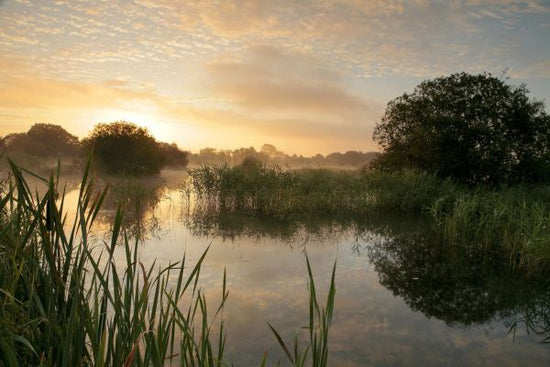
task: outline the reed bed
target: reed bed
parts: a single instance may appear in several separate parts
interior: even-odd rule
[[[0,184],[0,366],[160,366],[169,365],[192,366],[227,366],[224,356],[226,339],[222,311],[229,294],[224,271],[220,302],[211,310],[199,285],[201,267],[208,250],[192,265],[186,259],[161,267],[153,264],[146,268],[140,260],[138,250],[139,238],[130,237],[123,225],[123,210],[119,207],[113,220],[110,243],[94,243],[89,233],[107,196],[107,189],[96,191],[87,168],[83,175],[75,215],[69,218],[64,202],[65,190],[59,187],[59,171],[47,181],[10,163],[10,173]],[[322,333],[305,349],[314,351],[310,366],[327,366],[330,319],[316,307],[310,310],[315,320],[322,316]],[[24,175],[32,175],[48,187],[46,194],[40,195],[29,187]],[[310,278],[310,300],[317,302],[310,264],[306,261]],[[334,278],[327,305],[334,305]],[[317,335],[317,323],[312,332]],[[266,365],[265,357],[259,364]]]
[[[325,170],[312,170],[292,171],[277,166],[271,167],[261,166],[253,167],[206,166],[190,170],[191,183],[200,204],[221,211],[237,211],[256,216],[264,216],[284,218],[294,214],[313,213],[320,213],[333,214],[347,210],[353,211],[360,208],[361,181],[356,179],[356,175]]]
[[[378,211],[388,211],[421,216],[433,219],[425,229],[426,234],[447,246],[459,249],[477,248],[490,256],[506,261],[511,269],[529,274],[550,272],[550,186],[522,186],[494,188],[486,187],[468,187],[417,170],[406,170],[392,173],[377,171],[333,171],[320,169],[294,170],[259,165],[250,167],[239,166],[235,167],[223,166],[203,167],[190,170],[191,183],[199,205],[214,213],[227,213],[280,219],[332,217],[344,215],[359,219],[371,216]]]
[[[491,189],[480,188],[466,192],[462,192],[451,200],[444,198],[431,204],[428,211],[436,223],[437,233],[441,240],[457,248],[482,250],[487,254],[496,258],[501,258],[513,269],[529,274],[540,274],[550,272],[550,202],[549,197],[550,188],[539,187],[533,188],[519,186],[511,188]]]
[[[49,187],[45,196],[33,194],[24,177],[21,169],[12,164],[10,179],[4,183],[0,204],[0,365],[13,366],[23,365],[68,366],[92,365],[97,366],[130,366],[175,364],[182,365],[221,366],[223,361],[224,338],[213,337],[213,318],[209,315],[204,296],[197,284],[202,262],[206,253],[190,268],[185,259],[160,269],[153,264],[148,269],[138,260],[137,241],[132,245],[131,241],[121,229],[122,211],[118,209],[112,228],[111,243],[103,249],[95,247],[87,237],[106,195],[106,191],[96,192],[86,171],[82,180],[75,218],[67,218],[64,206],[64,192],[58,198],[57,180],[53,177],[42,182]],[[222,293],[221,309],[227,297],[225,280]],[[114,256],[116,248],[123,253],[122,260]],[[223,321],[220,322],[219,335],[223,335]],[[182,309],[183,302],[189,306]]]

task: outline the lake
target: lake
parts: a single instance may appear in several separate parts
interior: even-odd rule
[[[396,217],[386,213],[374,213],[371,217],[358,220],[344,216],[337,218],[323,216],[273,221],[268,218],[254,218],[231,213],[214,213],[199,205],[178,186],[185,177],[185,172],[164,172],[163,179],[114,183],[94,231],[98,247],[109,238],[109,229],[118,202],[125,202],[125,228],[139,238],[139,258],[146,265],[155,263],[163,265],[181,260],[183,254],[192,265],[209,248],[201,271],[200,284],[209,302],[212,315],[221,298],[224,268],[227,274],[229,297],[222,314],[227,334],[225,359],[236,366],[258,366],[266,352],[270,366],[279,361],[285,366],[288,362],[266,322],[272,324],[289,345],[297,334],[305,341],[307,332],[302,328],[308,323],[308,282],[305,254],[310,258],[320,300],[325,300],[333,265],[336,261],[336,296],[334,317],[329,339],[329,365],[336,366],[545,366],[550,364],[550,344],[541,342],[550,335],[550,282],[541,280],[524,279],[502,270],[500,266],[480,259],[473,254],[451,256],[421,233],[425,219],[416,217]],[[69,203],[78,196],[77,189],[69,187],[67,198]]]

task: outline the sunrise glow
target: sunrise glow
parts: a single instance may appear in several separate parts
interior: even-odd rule
[[[127,120],[146,127],[159,139],[176,142],[184,149],[196,150],[209,146],[232,148],[270,143],[290,153],[309,154],[351,150],[378,150],[372,139],[373,128],[380,119],[388,101],[413,88],[422,80],[461,71],[476,73],[486,71],[509,78],[513,84],[527,82],[533,98],[547,100],[550,95],[550,52],[548,46],[550,5],[545,0],[469,1],[432,2],[428,1],[245,1],[203,2],[163,0],[108,1],[37,1],[9,0],[0,2],[0,135],[24,131],[37,122],[60,124],[82,138],[99,122]]]

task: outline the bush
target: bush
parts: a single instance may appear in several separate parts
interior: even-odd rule
[[[470,75],[465,72],[422,82],[411,94],[405,94],[389,102],[382,120],[376,127],[373,137],[383,147],[384,155],[377,161],[377,166],[389,170],[405,168],[416,168],[434,173],[441,177],[451,177],[463,183],[473,185],[482,183],[493,185],[523,182],[550,182],[550,118],[544,109],[544,103],[529,100],[525,86],[513,87],[490,74]]]
[[[99,169],[108,174],[119,174],[137,176],[158,174],[164,163],[164,156],[161,147],[145,128],[139,127],[131,123],[121,121],[108,124],[98,124],[86,139],[83,140],[84,150],[87,155],[93,150],[95,162]]]

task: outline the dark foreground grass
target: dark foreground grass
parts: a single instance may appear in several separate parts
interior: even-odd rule
[[[219,166],[194,169],[189,172],[191,180],[185,189],[193,188],[200,206],[211,212],[244,214],[250,216],[283,219],[287,218],[330,217],[346,215],[356,218],[366,217],[377,211],[392,211],[407,214],[415,213],[433,219],[426,229],[426,233],[451,247],[465,249],[472,247],[483,250],[486,255],[502,258],[512,270],[530,274],[550,272],[550,186],[521,186],[499,188],[481,187],[471,188],[419,171],[409,170],[392,173],[373,171],[357,171],[303,170],[295,171],[277,167],[237,167]]]
[[[76,214],[68,217],[63,194],[57,184],[59,175],[48,180],[38,178],[49,187],[45,195],[32,192],[20,168],[12,164],[10,176],[1,184],[0,203],[0,366],[161,366],[165,365],[198,366],[224,366],[225,336],[223,318],[219,315],[229,295],[224,274],[221,300],[214,310],[209,310],[204,294],[198,286],[200,271],[206,252],[192,265],[185,259],[162,268],[152,265],[147,268],[139,261],[137,240],[130,238],[123,228],[122,210],[118,210],[113,221],[111,242],[97,246],[88,235],[106,197],[106,190],[96,192],[86,170],[81,183]],[[330,319],[316,307],[311,310],[315,323],[311,325],[312,335],[318,335],[307,349],[314,351],[308,359],[312,366],[327,366],[326,352]],[[309,261],[310,300],[318,305]],[[332,311],[334,299],[333,285],[327,305]]]

